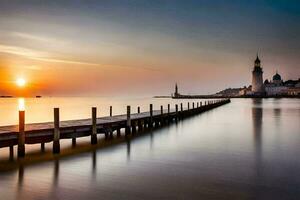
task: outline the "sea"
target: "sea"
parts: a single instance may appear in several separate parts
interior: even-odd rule
[[[16,155],[9,157],[9,148],[0,148],[0,200],[7,200],[21,199],[26,200],[47,200],[58,199],[65,200],[116,199],[232,199],[281,199],[300,199],[300,99],[272,99],[231,99],[231,103],[163,127],[136,134],[134,137],[119,139],[114,138],[117,142],[108,141],[99,136],[98,143],[102,144],[93,149],[89,143],[90,137],[77,139],[77,146],[73,147],[70,140],[61,140],[61,146],[62,156],[51,157],[52,143],[46,143],[46,152],[40,152],[40,145],[26,145],[26,162],[17,159]],[[165,98],[124,98],[52,97],[41,98],[6,98],[0,99],[0,126],[18,124],[18,112],[20,108],[25,109],[26,123],[44,122],[53,121],[53,108],[60,107],[61,120],[91,118],[91,107],[96,106],[98,116],[109,116],[109,107],[113,106],[113,114],[126,114],[126,106],[131,105],[132,113],[137,112],[137,107],[141,106],[141,111],[148,111],[150,102],[158,110],[162,104],[166,108],[169,103],[173,109],[176,104],[183,103],[186,108],[188,102],[197,104],[206,100],[180,100]]]

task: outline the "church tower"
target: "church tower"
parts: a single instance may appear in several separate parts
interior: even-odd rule
[[[178,97],[179,96],[177,83],[175,85],[175,90],[174,97]]]
[[[261,66],[261,62],[257,54],[257,57],[254,63],[254,68],[252,72],[252,90],[253,94],[260,95],[264,94],[265,90],[264,91],[263,78],[263,72]]]

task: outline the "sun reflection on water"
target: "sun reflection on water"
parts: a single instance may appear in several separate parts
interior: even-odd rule
[[[25,111],[25,99],[23,98],[19,98],[18,101],[18,107],[19,111]]]

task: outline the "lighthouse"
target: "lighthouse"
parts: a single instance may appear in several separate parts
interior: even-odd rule
[[[257,54],[257,57],[254,63],[254,68],[252,72],[252,91],[254,95],[263,95],[265,91],[264,89],[263,78],[263,71],[261,66],[261,62]]]

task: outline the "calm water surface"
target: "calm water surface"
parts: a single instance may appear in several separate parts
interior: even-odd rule
[[[208,112],[189,118],[167,127],[161,128],[109,147],[65,157],[52,161],[40,162],[24,166],[14,170],[0,173],[0,199],[68,199],[72,200],[81,199],[249,199],[300,199],[300,99],[266,99],[262,100],[242,99],[233,99],[231,103]],[[25,99],[27,122],[46,121],[52,120],[52,108],[56,106],[61,107],[62,119],[89,117],[91,106],[99,106],[99,115],[107,115],[109,111],[109,105],[113,105],[116,113],[125,113],[126,105],[141,105],[144,110],[148,109],[148,103],[152,102],[157,107],[171,102],[174,106],[175,100],[163,99],[158,100],[148,99],[123,100],[109,99],[85,99],[52,98],[48,99]],[[0,124],[12,124],[16,123],[18,101],[14,99],[1,100],[0,109]],[[0,153],[2,166],[8,154],[7,148],[3,148]],[[39,147],[27,146],[29,150],[38,151]],[[67,148],[71,141],[66,139],[63,146]],[[78,139],[84,143],[90,138]],[[51,144],[47,144],[46,148],[51,151]]]

